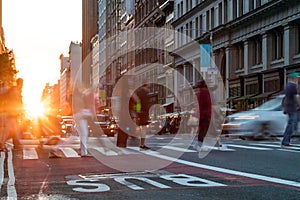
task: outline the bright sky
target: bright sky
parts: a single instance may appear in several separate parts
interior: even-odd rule
[[[33,105],[39,102],[42,90],[47,82],[51,84],[58,83],[60,66],[59,58],[60,54],[68,55],[69,45],[71,41],[81,41],[82,35],[82,0],[2,0],[2,15],[6,46],[14,51],[16,59],[16,66],[19,71],[18,76],[24,79],[23,94],[23,99],[24,103]]]

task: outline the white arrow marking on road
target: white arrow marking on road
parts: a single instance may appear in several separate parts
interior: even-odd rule
[[[36,151],[35,148],[26,148],[24,149],[23,150],[23,159],[38,159],[38,156]]]

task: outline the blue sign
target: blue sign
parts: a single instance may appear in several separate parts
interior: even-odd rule
[[[210,59],[211,45],[209,44],[200,44],[200,67],[202,68],[206,68],[210,67]]]

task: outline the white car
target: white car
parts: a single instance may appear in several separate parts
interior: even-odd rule
[[[260,106],[254,109],[247,111],[238,112],[232,115],[228,115],[226,119],[226,123],[222,124],[222,128],[224,132],[229,135],[233,135],[237,136],[259,138],[263,138],[275,136],[282,136],[284,132],[285,128],[287,124],[288,116],[283,113],[282,105],[281,105],[284,95],[280,95],[264,103]],[[297,130],[300,126],[298,125]]]

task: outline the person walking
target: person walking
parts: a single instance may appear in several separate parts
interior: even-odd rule
[[[200,149],[203,143],[205,137],[207,133],[208,129],[210,125],[212,110],[212,102],[208,88],[204,80],[198,83],[199,89],[198,93],[196,94],[198,103],[199,120],[198,133],[198,144],[194,145],[194,147],[198,150]]]
[[[145,145],[146,133],[147,130],[145,126],[149,124],[149,111],[150,105],[149,107],[148,97],[149,89],[146,83],[139,88],[136,90],[133,96],[136,104],[135,106],[137,118],[136,119],[136,123],[139,127],[140,131],[140,149],[142,150],[146,150],[151,149]]]
[[[88,152],[87,142],[89,133],[88,122],[92,117],[91,107],[92,103],[91,96],[91,91],[88,89],[82,92],[81,92],[76,89],[75,88],[73,99],[73,111],[76,129],[79,134],[80,140],[80,153],[81,157],[87,157],[91,155]]]
[[[299,107],[297,99],[298,89],[297,91],[298,86],[298,82],[299,74],[296,72],[292,72],[289,76],[287,85],[285,89],[285,101],[284,110],[285,112],[288,116],[288,121],[284,134],[281,144],[284,147],[292,146],[290,143],[291,137],[294,132],[296,129],[298,121],[298,109]]]

